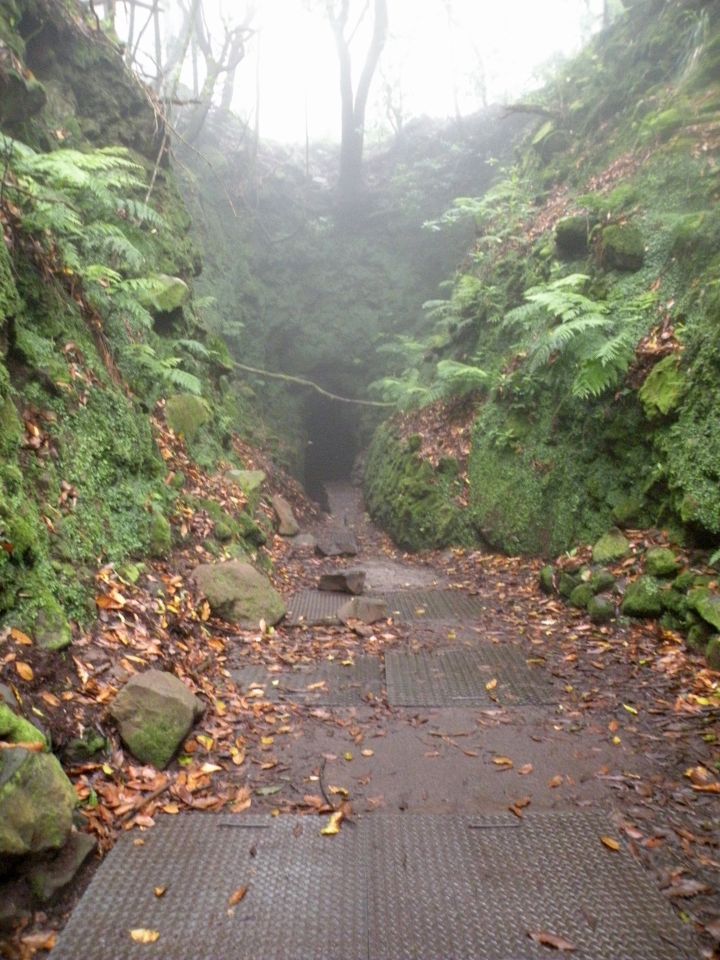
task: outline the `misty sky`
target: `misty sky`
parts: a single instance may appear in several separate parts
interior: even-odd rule
[[[382,100],[383,87],[388,84],[401,93],[405,119],[425,114],[440,118],[476,110],[483,104],[479,80],[484,75],[489,102],[505,101],[538,84],[538,70],[556,55],[574,53],[590,32],[599,25],[603,1],[595,0],[389,0],[390,32],[380,69],[373,85],[368,121],[369,132],[388,127]],[[339,102],[337,61],[331,32],[323,12],[325,0],[256,0],[258,35],[249,43],[247,56],[238,70],[234,108],[246,120],[254,122],[257,81],[260,87],[260,130],[263,137],[289,142],[304,142],[307,123],[311,140],[339,139]],[[203,0],[208,24],[222,37],[222,19],[231,24],[242,21],[246,0]],[[361,29],[356,36],[355,75],[359,75],[366,38]],[[176,0],[167,0],[163,8],[171,14]],[[352,0],[353,8],[362,10],[364,0]]]

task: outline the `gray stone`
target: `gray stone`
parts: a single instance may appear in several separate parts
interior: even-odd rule
[[[198,566],[191,576],[207,599],[214,614],[246,629],[256,629],[262,619],[269,625],[274,625],[285,615],[286,609],[282,599],[267,578],[248,563],[238,560]]]
[[[616,614],[615,604],[610,597],[601,594],[590,598],[588,602],[587,609],[589,615],[592,622],[597,623],[603,623],[612,619]]]
[[[358,595],[363,593],[365,584],[366,574],[364,570],[357,568],[350,568],[345,570],[339,570],[322,574],[319,580],[318,587],[321,591],[340,592]]]
[[[350,620],[359,620],[365,623],[373,623],[380,620],[386,620],[389,616],[389,611],[386,601],[381,598],[356,596],[349,600],[338,609],[337,616],[341,622],[346,623]]]
[[[316,550],[320,555],[328,557],[343,556],[353,556],[357,555],[358,549],[357,543],[353,535],[348,532],[338,532],[320,539],[317,544]]]
[[[260,470],[250,470],[230,469],[225,475],[228,480],[234,483],[249,497],[258,496],[266,479],[266,475],[264,471]]]
[[[32,891],[37,898],[42,901],[48,901],[61,889],[71,882],[86,859],[96,848],[97,842],[90,834],[78,832],[73,832],[56,857],[51,860],[34,865],[28,872],[28,877]]]
[[[10,687],[3,683],[0,683],[0,703],[7,705],[12,710],[18,709],[19,705],[14,693]]]
[[[278,532],[281,536],[292,537],[296,536],[300,531],[299,525],[295,517],[291,506],[287,500],[280,495],[274,495],[271,499],[272,505],[278,519]]]
[[[56,757],[48,753],[34,752],[19,748],[0,751],[0,856],[33,854],[62,847],[70,833],[76,798],[75,791]]]
[[[202,711],[202,705],[181,680],[169,673],[157,670],[149,670],[131,678],[118,694],[110,707],[110,713],[116,721],[123,741],[137,759],[144,763],[149,763],[160,769],[166,766]]]
[[[302,533],[292,539],[292,555],[308,553],[314,552],[317,546],[317,540],[312,534],[306,533]]]

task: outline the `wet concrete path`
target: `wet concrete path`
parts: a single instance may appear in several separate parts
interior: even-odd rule
[[[567,684],[553,674],[524,636],[499,627],[491,604],[483,605],[482,593],[461,588],[440,562],[422,563],[383,552],[353,487],[337,484],[328,491],[333,515],[312,532],[318,539],[340,533],[357,539],[358,556],[320,561],[309,551],[297,556],[311,580],[321,570],[351,566],[367,571],[367,594],[391,596],[409,591],[416,600],[400,637],[389,634],[383,648],[383,624],[357,625],[362,648],[348,661],[249,669],[240,655],[230,666],[248,694],[303,710],[302,728],[274,744],[282,789],[316,796],[319,807],[347,804],[336,835],[322,835],[329,817],[277,815],[272,787],[250,814],[165,817],[142,839],[124,836],[99,871],[52,954],[58,959],[119,960],[153,956],[181,960],[321,960],[392,960],[531,960],[559,951],[590,960],[679,960],[700,955],[655,883],[634,860],[628,846],[627,813],[616,804],[618,781],[641,782],[653,775],[655,761],[638,739],[609,737],[606,723],[584,718],[566,706]],[[474,619],[431,616],[432,594],[445,591],[480,604]],[[161,934],[156,943],[140,944],[126,936],[130,928],[149,928]],[[296,627],[299,647],[307,646],[321,627],[304,622]],[[246,891],[230,906],[225,890]],[[429,684],[435,704],[420,704]],[[166,885],[169,893],[158,899],[152,889]]]

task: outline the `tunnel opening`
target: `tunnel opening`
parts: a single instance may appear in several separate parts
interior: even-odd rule
[[[307,435],[305,458],[304,482],[307,493],[327,511],[328,507],[326,488],[327,482],[350,481],[353,468],[358,452],[358,431],[357,412],[351,405],[332,400],[319,394],[311,394],[305,402],[304,418]]]

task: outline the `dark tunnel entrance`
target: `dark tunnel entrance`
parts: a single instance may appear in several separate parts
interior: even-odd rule
[[[357,409],[348,404],[332,400],[316,393],[307,397],[305,405],[305,423],[308,439],[305,457],[305,486],[308,494],[327,510],[327,499],[324,484],[334,481],[349,481],[358,450],[358,438]]]

